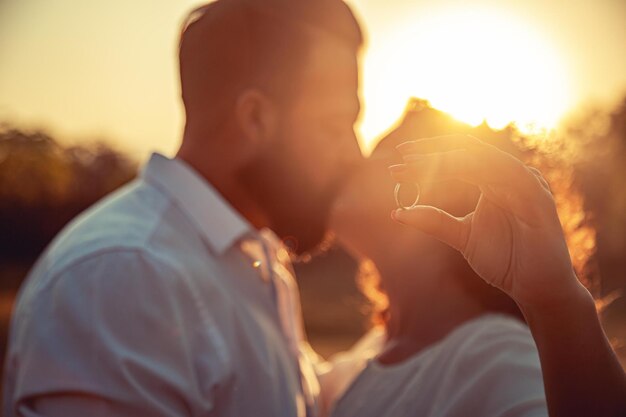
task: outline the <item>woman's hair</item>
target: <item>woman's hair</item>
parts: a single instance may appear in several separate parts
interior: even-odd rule
[[[369,315],[371,326],[385,325],[388,319],[389,306],[389,302],[381,282],[379,274],[373,262],[368,259],[364,259],[359,263],[358,267],[356,283],[358,288],[365,297],[367,301],[366,309],[365,313]]]

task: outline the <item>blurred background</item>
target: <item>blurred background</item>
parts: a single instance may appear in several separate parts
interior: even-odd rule
[[[367,34],[368,44],[362,58],[362,97],[364,108],[360,125],[362,150],[366,156],[382,136],[402,134],[408,139],[442,134],[467,132],[508,149],[543,171],[554,191],[575,266],[582,280],[596,297],[605,328],[619,354],[626,358],[626,164],[626,3],[622,0],[509,0],[501,1],[350,0]],[[132,179],[153,149],[172,156],[179,143],[183,120],[178,87],[176,50],[181,21],[197,1],[111,0],[103,3],[92,0],[0,0],[0,352],[3,358],[7,327],[16,291],[39,253],[66,223],[103,196]],[[354,283],[359,264],[339,248],[332,248],[328,253],[305,264],[296,264],[308,334],[314,347],[326,356],[350,346],[368,326],[367,305]]]

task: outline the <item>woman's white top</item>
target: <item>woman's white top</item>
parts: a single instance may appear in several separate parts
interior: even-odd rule
[[[467,322],[455,329],[441,340],[400,363],[383,366],[374,356],[367,359],[364,367],[333,406],[332,417],[409,417],[529,417],[548,415],[538,353],[533,339],[527,326],[516,320],[502,315],[488,314]]]

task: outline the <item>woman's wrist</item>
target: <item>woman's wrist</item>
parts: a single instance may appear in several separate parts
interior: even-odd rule
[[[572,271],[572,276],[567,280],[572,283],[568,288],[564,288],[548,296],[544,296],[538,301],[532,300],[525,303],[518,303],[524,315],[529,326],[545,322],[548,323],[558,322],[565,319],[569,322],[576,317],[593,317],[597,320],[597,313],[594,300],[590,293],[580,282]]]

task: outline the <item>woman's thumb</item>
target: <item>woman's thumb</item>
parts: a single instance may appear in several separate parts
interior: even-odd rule
[[[411,226],[425,233],[434,237],[456,249],[462,251],[467,241],[469,234],[469,224],[464,222],[460,219],[455,217],[444,211],[432,206],[417,206],[410,209],[397,209],[392,212],[392,219],[400,223]]]

